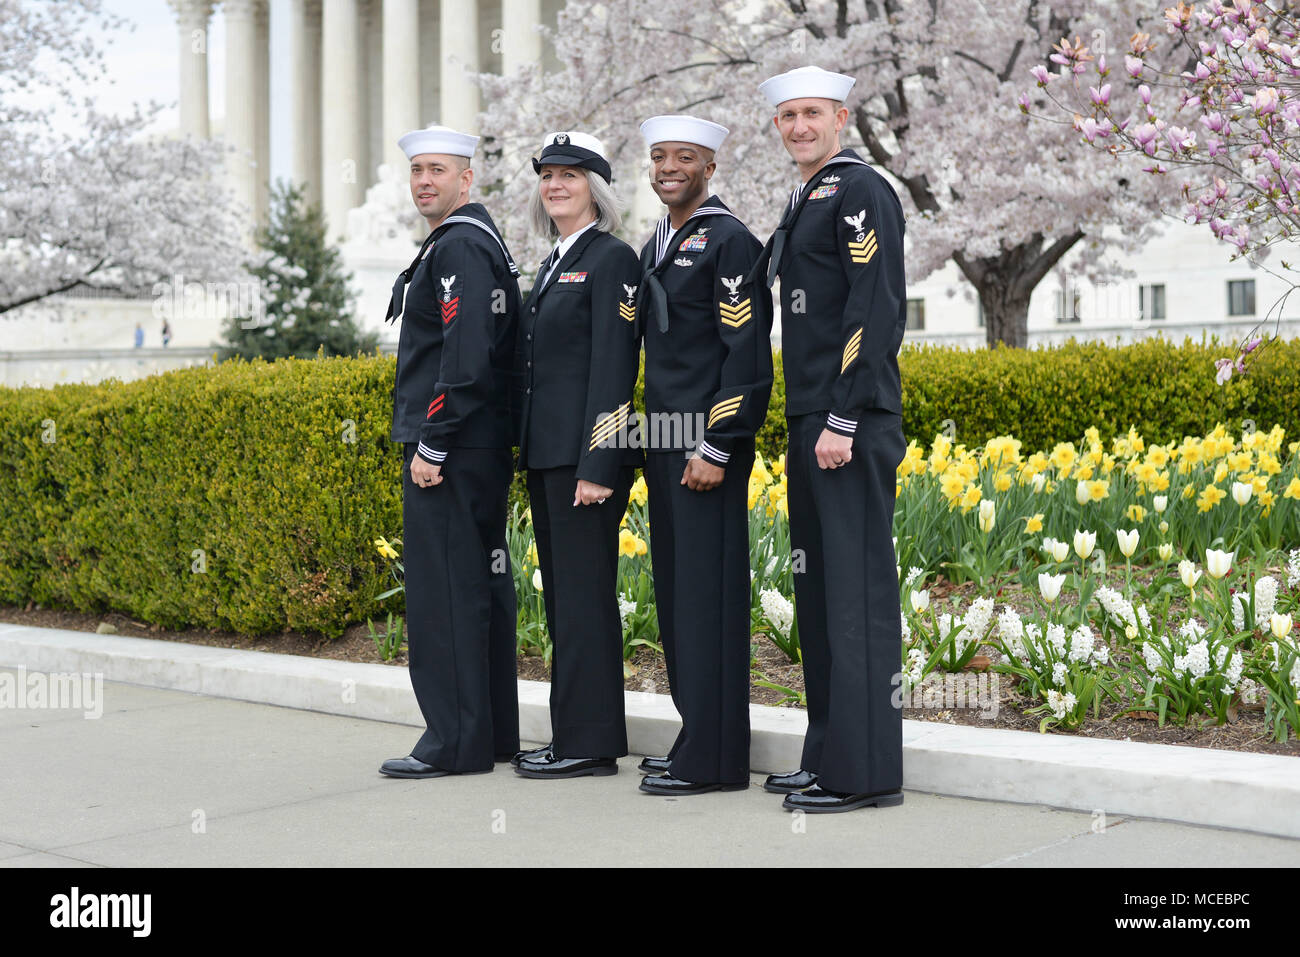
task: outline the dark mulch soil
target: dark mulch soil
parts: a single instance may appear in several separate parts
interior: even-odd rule
[[[385,663],[363,624],[350,626],[339,640],[289,631],[274,635],[254,637],[206,629],[169,630],[136,621],[117,613],[91,614],[53,609],[0,606],[0,622],[95,632],[102,622],[114,626],[116,634],[222,647],[350,661],[406,666],[405,651]],[[1079,732],[1069,732],[1085,737],[1216,748],[1300,757],[1300,741],[1293,739],[1279,744],[1269,735],[1261,711],[1240,711],[1236,721],[1220,727],[1159,727],[1155,720],[1117,716],[1118,706],[1103,706],[1100,720],[1089,720]],[[763,635],[754,636],[750,701],[757,704],[798,706],[797,699],[804,689],[801,666],[792,662]],[[1033,703],[1014,692],[1014,682],[1004,675],[999,680],[1000,700],[995,717],[983,717],[977,709],[904,707],[903,716],[909,719],[1037,732],[1040,716],[1022,714]],[[627,690],[668,694],[667,676],[662,656],[643,648],[625,667]],[[517,661],[520,679],[549,681],[549,667],[540,657],[521,655]],[[756,684],[759,679],[789,689],[790,694]],[[932,587],[932,599],[940,597]]]

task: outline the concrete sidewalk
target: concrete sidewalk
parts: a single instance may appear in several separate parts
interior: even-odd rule
[[[550,782],[524,780],[500,764],[492,774],[412,781],[386,779],[376,772],[383,759],[407,753],[419,732],[408,726],[105,681],[102,717],[88,720],[80,710],[0,708],[0,749],[7,773],[0,775],[0,866],[137,866],[666,865],[1187,866],[1291,866],[1300,852],[1300,841],[1115,815],[1106,817],[1039,806],[937,796],[909,789],[903,807],[798,818],[780,809],[780,797],[762,792],[758,775],[748,791],[669,800],[639,793],[635,757],[623,760],[617,777]]]

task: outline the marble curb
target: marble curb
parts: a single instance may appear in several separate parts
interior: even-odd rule
[[[904,720],[904,782],[907,789],[947,795],[1075,809],[1112,817],[1128,815],[1300,838],[1300,759],[1194,747],[1103,740]],[[0,623],[0,667],[23,667],[32,672],[90,674],[114,681],[423,727],[405,668]],[[798,766],[807,716],[800,710],[751,705],[751,768],[758,773],[790,770]],[[626,691],[629,748],[637,754],[663,754],[676,736],[680,721],[669,696]],[[526,741],[549,740],[548,683],[519,681],[521,738]]]

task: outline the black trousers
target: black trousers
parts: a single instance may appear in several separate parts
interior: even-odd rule
[[[749,780],[749,677],[751,656],[749,551],[747,495],[754,450],[751,443],[736,443],[721,486],[707,492],[693,491],[680,483],[687,461],[682,452],[648,452],[645,472],[649,498],[651,547],[658,621],[673,701],[682,719],[682,728],[669,754],[671,775],[686,781],[737,784]]]
[[[507,495],[513,472],[510,449],[451,449],[442,469],[442,484],[422,488],[414,484],[409,471],[416,443],[404,444],[403,509],[403,556],[405,570],[409,673],[427,728],[411,754],[423,762],[452,771],[491,771],[495,755],[513,753],[519,749],[516,653],[516,598],[505,534]]]
[[[789,418],[788,497],[798,628],[802,652],[809,724],[802,756],[801,768],[818,774],[820,786],[837,792],[868,793],[899,789],[902,784],[902,712],[893,702],[895,679],[901,669],[901,614],[892,527],[897,469],[906,453],[900,415],[882,410],[868,410],[858,422],[850,463],[837,469],[819,469],[814,449],[825,424],[825,415],[815,414]]]
[[[627,506],[633,475],[631,467],[620,470],[612,495],[602,504],[574,505],[575,466],[527,471],[527,481],[549,633],[552,641],[550,708],[553,753],[559,758],[620,757],[628,754],[623,690],[623,638],[616,593],[619,525]]]

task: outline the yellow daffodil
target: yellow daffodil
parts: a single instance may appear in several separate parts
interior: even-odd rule
[[[634,557],[637,553],[637,545],[638,537],[626,529],[621,529],[619,535],[619,555],[627,557]]]
[[[999,472],[994,479],[994,486],[996,491],[1000,492],[1004,492],[1008,490],[1012,483],[1010,474],[1006,472]]]
[[[967,488],[961,498],[961,505],[964,514],[972,508],[978,505],[982,499],[982,493],[978,486],[972,485]]]
[[[1200,494],[1197,498],[1198,511],[1203,513],[1209,511],[1213,508],[1226,497],[1226,493],[1215,485],[1208,485]]]
[[[1300,499],[1300,477],[1293,477],[1283,493],[1283,498]]]
[[[1032,534],[1041,531],[1043,527],[1043,513],[1036,513],[1035,515],[1023,518],[1021,519],[1026,522],[1025,533]]]
[[[375,539],[374,544],[377,548],[378,552],[384,557],[391,559],[395,559],[399,557],[397,552],[385,538],[382,537]]]
[[[645,505],[648,498],[648,491],[646,482],[643,476],[638,476],[631,488],[629,495],[629,501],[638,505]]]
[[[1146,513],[1145,507],[1135,503],[1130,505],[1126,511],[1127,518],[1136,523],[1140,523],[1144,520]]]

